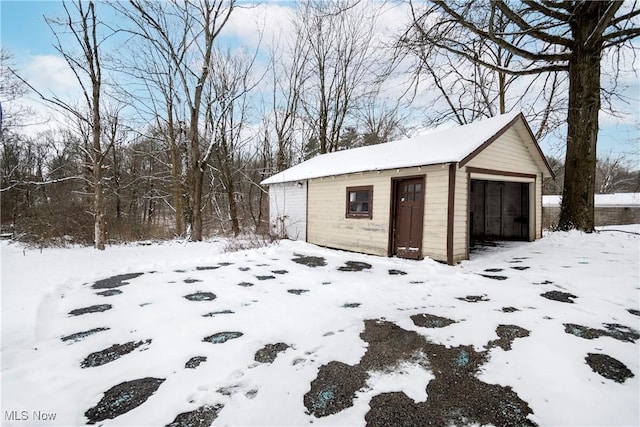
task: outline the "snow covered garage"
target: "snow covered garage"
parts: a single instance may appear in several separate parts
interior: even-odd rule
[[[451,264],[469,257],[470,242],[475,239],[516,240],[534,240],[542,235],[542,180],[553,174],[523,115],[514,112],[455,128],[438,131],[403,140],[320,155],[268,178],[261,183],[269,186],[270,218],[274,233],[328,247],[377,255],[420,259],[426,256]]]

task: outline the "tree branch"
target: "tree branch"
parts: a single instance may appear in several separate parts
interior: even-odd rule
[[[614,26],[626,20],[629,20],[634,17],[640,15],[640,8],[638,9],[632,10],[631,12],[621,15],[611,20],[610,24]],[[634,8],[636,4],[634,1]]]
[[[514,45],[499,37],[497,37],[489,32],[481,30],[450,7],[442,0],[438,0],[434,2],[458,23],[475,34],[490,40],[496,44],[513,53],[526,59],[534,61],[561,62],[569,61],[570,55],[567,53],[553,54],[535,53]]]
[[[14,70],[10,67],[7,67],[8,71],[27,86],[35,93],[44,101],[59,107],[71,114],[83,122],[90,124],[89,118],[83,116],[72,107],[68,104],[62,101],[56,97],[50,98],[46,96],[32,85],[24,79]]]
[[[513,22],[526,33],[539,40],[554,44],[561,45],[567,47],[571,47],[574,43],[570,40],[562,37],[549,34],[528,24],[524,19],[510,8],[502,1],[492,2],[492,10],[494,5],[509,19]],[[494,36],[492,24],[490,26],[490,34]]]
[[[568,64],[552,64],[544,66],[521,69],[522,70],[515,70],[499,66],[480,59],[477,55],[462,51],[441,43],[434,43],[435,46],[442,48],[452,53],[462,56],[472,62],[476,62],[483,66],[491,69],[495,71],[511,75],[530,75],[547,72],[568,71]]]
[[[631,28],[622,30],[612,33],[610,33],[602,37],[603,42],[603,49],[617,45],[625,42],[636,37],[640,36],[640,28]]]
[[[9,186],[4,188],[0,188],[0,192],[7,191],[20,185],[30,185],[41,186],[53,184],[73,180],[77,180],[82,181],[86,183],[92,183],[85,178],[81,176],[70,176],[72,177],[67,177],[55,179],[44,181],[26,181],[18,180],[20,181],[15,181]]]
[[[602,16],[599,20],[597,25],[592,31],[585,42],[585,46],[589,48],[593,48],[596,44],[602,41],[602,35],[607,27],[610,25],[610,22],[613,17],[622,4],[622,2],[612,2],[607,8]]]
[[[551,9],[555,7],[562,7],[558,4],[553,2],[544,2],[540,3],[536,1],[528,0],[522,0],[522,3],[526,4],[530,8],[548,17],[556,19],[562,22],[568,22],[570,18],[570,15]]]

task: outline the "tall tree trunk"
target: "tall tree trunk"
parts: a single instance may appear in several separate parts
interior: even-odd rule
[[[506,93],[507,89],[506,78],[506,74],[502,72],[498,72],[499,98],[499,114],[506,114]]]
[[[191,108],[191,119],[189,137],[190,149],[189,170],[189,184],[188,188],[189,192],[190,209],[191,241],[202,241],[202,216],[201,211],[202,203],[202,193],[204,174],[200,161],[201,154],[200,149],[198,128],[202,93],[202,82],[196,87],[193,105]],[[203,71],[204,78],[199,81],[203,81],[207,78]]]
[[[318,138],[320,145],[320,150],[318,154],[324,154],[330,152],[331,148],[330,141],[328,141],[328,109],[326,105],[326,96],[324,92],[324,80],[322,80],[321,87],[321,97],[319,110],[318,127]]]
[[[235,198],[235,178],[232,171],[234,160],[232,150],[229,149],[229,145],[232,145],[232,137],[227,138],[224,123],[220,130],[221,137],[218,142],[219,146],[215,153],[220,173],[220,179],[224,186],[227,197],[229,218],[231,222],[231,228],[234,236],[239,236],[240,230],[238,216],[238,207]]]
[[[112,179],[113,193],[115,198],[115,202],[116,220],[120,222],[122,211],[122,205],[120,187],[120,163],[118,157],[118,153],[114,146],[112,153],[113,156],[112,161],[113,175]],[[112,138],[115,139],[115,137]]]
[[[558,227],[561,230],[577,229],[587,232],[594,232],[594,203],[597,137],[599,128],[598,115],[600,108],[600,57],[602,53],[602,43],[598,43],[590,48],[586,48],[588,38],[592,37],[600,18],[597,8],[591,8],[596,13],[580,14],[572,24],[572,31],[576,41],[569,62],[569,97],[567,122],[568,126],[563,197]]]
[[[171,154],[172,164],[171,168],[172,174],[172,184],[173,202],[175,210],[175,231],[176,235],[180,236],[184,233],[183,210],[183,200],[181,178],[182,175],[180,169],[181,163],[175,141],[171,142]]]
[[[101,144],[102,125],[101,121],[100,100],[102,79],[101,81],[101,71],[99,59],[99,44],[96,38],[96,31],[97,21],[95,15],[95,11],[93,2],[89,2],[89,11],[91,15],[91,41],[89,41],[89,33],[86,28],[84,33],[86,46],[90,49],[85,50],[91,82],[92,90],[92,97],[91,101],[92,109],[92,116],[91,120],[92,132],[93,153],[92,158],[93,162],[94,206],[95,219],[94,232],[95,249],[104,250],[105,246],[106,226],[105,222],[106,210],[104,198],[102,167],[104,156]]]
[[[284,170],[289,167],[289,144],[285,136],[282,132],[277,132],[278,144],[278,150],[276,156],[276,170],[279,172]]]
[[[193,193],[192,220],[192,235],[191,239],[194,241],[202,241],[203,235],[202,208],[202,198],[204,174],[197,163],[193,169],[194,180]]]
[[[94,162],[93,187],[93,208],[95,217],[94,220],[94,245],[97,250],[105,250],[106,223],[105,225],[105,205],[102,178],[102,162],[99,160]],[[99,156],[96,152],[94,155]]]
[[[203,67],[203,71],[199,79],[194,92],[194,100],[191,109],[190,137],[191,151],[191,157],[190,161],[191,171],[191,185],[189,189],[191,201],[191,240],[196,241],[202,241],[203,236],[202,229],[202,195],[204,175],[204,166],[201,160],[201,156],[199,132],[199,121],[204,82],[207,80],[209,67]],[[205,63],[209,64],[211,60],[211,47],[205,57]],[[208,46],[212,46],[212,42],[207,44]]]
[[[229,206],[229,213],[231,222],[231,226],[232,230],[234,236],[238,236],[240,232],[237,203],[234,196],[235,191],[235,187],[233,179],[230,175],[226,186],[227,188],[227,194]]]
[[[172,118],[173,114],[172,106],[170,104],[168,115],[170,117],[168,125],[169,141],[171,164],[172,187],[173,203],[175,211],[175,234],[180,237],[184,233],[183,212],[182,175],[181,170],[182,160],[179,152],[178,141],[182,137],[183,131],[179,126],[177,132]]]

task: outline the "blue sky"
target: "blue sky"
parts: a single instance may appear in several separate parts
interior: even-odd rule
[[[61,1],[44,1],[10,0],[1,0],[0,5],[1,35],[2,45],[12,51],[16,57],[24,55],[55,54],[52,35],[42,16],[61,16],[64,12]]]
[[[54,60],[57,53],[53,45],[55,41],[44,19],[45,15],[50,17],[63,16],[64,12],[61,1],[0,0],[0,38],[2,45],[14,54],[14,60],[20,69],[28,75],[33,75],[34,80],[44,85],[61,86],[63,90],[71,90],[72,79],[65,80],[64,63]],[[601,156],[610,153],[615,156],[620,154],[625,155],[634,167],[640,167],[640,126],[638,122],[640,115],[640,83],[637,75],[628,72],[623,80],[627,85],[623,93],[631,99],[629,104],[620,106],[627,117],[622,120],[613,118],[606,115],[601,115],[601,130],[599,135],[598,150]],[[562,138],[550,137],[540,143],[547,154],[560,155],[558,148],[563,145]],[[236,28],[227,39],[231,44],[242,43],[243,37],[249,37],[248,33],[242,34],[242,29]],[[275,2],[271,5],[281,5],[286,2]]]

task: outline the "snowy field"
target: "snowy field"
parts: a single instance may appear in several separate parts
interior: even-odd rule
[[[457,424],[486,424],[524,416],[531,425],[640,425],[639,309],[640,235],[640,226],[619,226],[618,231],[552,233],[533,243],[510,243],[472,253],[472,259],[453,267],[426,260],[417,262],[330,250],[299,242],[284,241],[259,249],[224,254],[225,241],[108,247],[104,254],[90,249],[29,249],[5,241],[1,243],[2,375],[2,425],[82,425],[92,421],[101,425],[198,425],[195,419],[215,420],[215,425],[378,425],[410,419],[409,407],[417,419],[436,410],[445,421]],[[449,378],[459,379],[470,388],[461,391]]]

